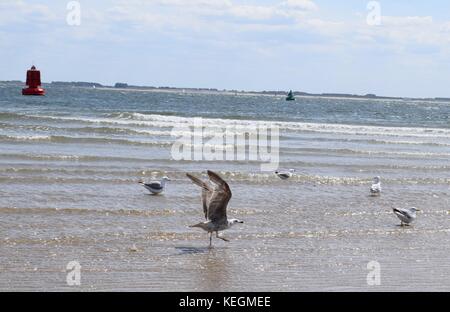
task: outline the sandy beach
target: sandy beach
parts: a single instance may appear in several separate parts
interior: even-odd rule
[[[0,291],[347,291],[448,291],[450,287],[450,264],[448,260],[450,241],[450,181],[449,177],[450,131],[446,117],[450,112],[448,104],[431,102],[301,98],[289,104],[281,98],[270,96],[237,97],[229,94],[203,94],[163,92],[148,92],[70,88],[49,88],[47,97],[29,99],[19,96],[13,86],[1,86],[0,95]],[[174,127],[190,126],[198,116],[213,133],[230,125],[245,126],[262,123],[280,129],[280,168],[296,168],[295,176],[284,182],[271,172],[262,172],[259,161],[238,160],[234,161],[174,160],[171,154]],[[187,227],[203,220],[199,189],[186,178],[186,172],[201,176],[207,169],[214,170],[227,180],[233,192],[228,215],[245,221],[222,234],[231,242],[213,239],[214,247],[209,250],[207,233]],[[409,227],[400,227],[392,207],[421,207],[415,223]],[[153,196],[137,182],[160,178],[164,174],[171,178],[163,195]],[[73,260],[81,265],[81,285],[67,285],[68,264]],[[380,264],[381,284],[376,286],[367,285],[368,263],[374,261]],[[369,189],[373,176],[382,177],[383,191],[381,197],[369,197]]]

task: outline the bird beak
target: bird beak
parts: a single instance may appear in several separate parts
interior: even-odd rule
[[[243,224],[245,222],[243,221],[238,222]]]
[[[419,209],[416,209],[417,212],[421,212],[423,210]]]

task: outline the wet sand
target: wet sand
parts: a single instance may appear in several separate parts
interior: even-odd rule
[[[252,185],[247,195],[237,192],[231,203],[230,215],[243,219],[246,223],[222,233],[232,242],[213,239],[214,249],[208,249],[208,236],[199,230],[191,229],[186,226],[201,220],[200,200],[196,193],[197,189],[186,181],[175,181],[164,196],[148,196],[143,189],[135,188],[134,196],[147,203],[148,209],[75,209],[2,209],[2,231],[8,235],[1,240],[1,271],[0,290],[35,290],[158,291],[336,291],[346,290],[367,291],[382,290],[397,291],[448,290],[450,286],[449,237],[447,201],[439,198],[447,194],[449,188],[435,189],[434,196],[419,202],[417,206],[434,207],[419,215],[417,223],[410,227],[398,227],[399,222],[387,207],[393,204],[403,204],[398,195],[409,195],[403,190],[392,191],[379,198],[350,195],[365,192],[365,186],[349,187],[278,182],[273,180],[274,185]],[[67,286],[65,265],[74,259],[81,264],[81,286]],[[381,268],[381,286],[368,286],[366,280],[368,272],[367,263],[371,261],[379,261]],[[301,195],[290,198],[279,198],[273,187],[281,187]],[[265,191],[265,195],[252,196],[251,188]],[[230,184],[233,190],[243,186],[237,181]],[[108,191],[114,192],[125,186],[119,185]]]
[[[447,117],[450,110],[448,104],[384,101],[360,101],[321,99],[303,99],[288,105],[274,98],[131,92],[125,94],[100,90],[49,88],[46,98],[23,98],[10,86],[0,90],[0,291],[265,291],[450,291],[450,165],[450,143]],[[261,172],[260,163],[247,161],[174,161],[169,151],[174,141],[170,130],[175,126],[188,125],[199,115],[205,125],[219,130],[229,124],[250,125],[260,121],[280,128],[280,168],[296,168],[296,176],[283,182],[271,172]],[[207,169],[218,171],[229,183],[233,193],[228,215],[245,221],[222,234],[231,242],[213,239],[214,249],[208,249],[208,235],[199,229],[188,228],[203,219],[199,188],[189,181],[184,173],[201,174]],[[391,207],[412,207],[422,209],[412,227],[400,227]],[[172,178],[162,196],[152,196],[136,182],[164,176]],[[66,284],[67,264],[77,260],[81,266],[81,286],[70,286]],[[379,262],[381,284],[373,287],[367,284],[368,264],[371,260]],[[372,176],[381,175],[383,192],[381,197],[368,197]]]

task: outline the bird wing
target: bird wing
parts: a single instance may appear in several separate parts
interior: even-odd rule
[[[144,185],[154,189],[162,189],[162,186],[160,182],[153,182],[149,183],[147,183]]]
[[[208,170],[207,172],[210,179],[216,186],[212,194],[209,202],[208,211],[208,219],[214,222],[223,222],[227,220],[227,216],[226,211],[228,203],[232,196],[232,194],[229,186],[217,173]]]
[[[395,208],[393,209],[394,213],[395,213],[399,216],[401,216],[407,219],[411,219],[412,217],[411,213],[407,209]]]
[[[205,217],[205,219],[208,219],[208,208],[211,197],[213,193],[213,189],[212,189],[211,185],[188,173],[185,175],[190,178],[193,183],[201,187],[202,189],[202,199],[203,209]]]

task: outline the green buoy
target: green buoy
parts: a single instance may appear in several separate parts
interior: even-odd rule
[[[293,94],[292,90],[290,90],[286,98],[286,101],[295,101],[295,98]]]

